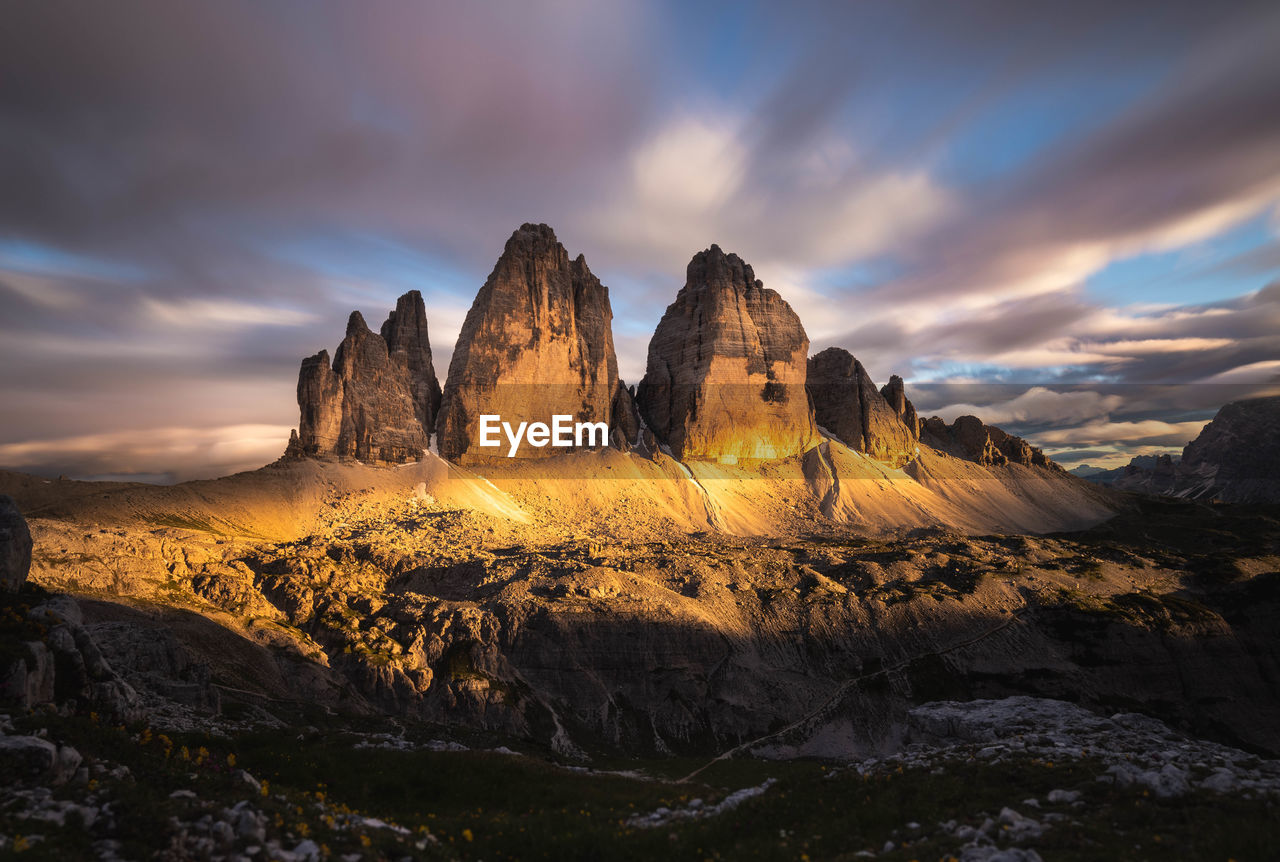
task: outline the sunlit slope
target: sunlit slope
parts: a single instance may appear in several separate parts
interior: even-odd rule
[[[175,528],[278,541],[314,534],[332,521],[336,501],[357,497],[368,502],[417,498],[436,507],[467,510],[505,527],[525,527],[563,533],[638,538],[680,532],[716,531],[737,535],[787,535],[840,525],[875,534],[936,527],[972,534],[998,532],[1040,533],[1080,528],[1103,521],[1115,511],[1111,495],[1063,472],[1013,465],[990,467],[964,461],[923,447],[917,460],[896,470],[829,439],[802,456],[776,461],[729,465],[692,461],[685,465],[663,454],[651,459],[610,449],[575,453],[535,462],[497,460],[483,466],[460,468],[430,454],[422,462],[391,468],[312,460],[285,462],[224,478],[165,486],[113,483],[51,482],[13,473],[0,474],[0,490],[15,496],[29,517],[136,528]]]

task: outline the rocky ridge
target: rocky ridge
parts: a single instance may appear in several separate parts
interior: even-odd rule
[[[1062,472],[1060,467],[1052,461],[1038,448],[1032,446],[1024,440],[994,426],[986,425],[974,415],[959,416],[950,426],[937,416],[922,421],[920,428],[920,441],[934,448],[979,464],[996,466],[1010,464],[1049,468]]]
[[[1280,396],[1231,402],[1222,407],[1200,434],[1184,448],[1181,461],[1175,470],[1174,495],[1191,499],[1215,499],[1227,502],[1280,502]]]
[[[608,292],[579,256],[572,260],[546,224],[526,224],[514,232],[471,307],[455,349],[443,392],[433,372],[424,304],[417,290],[403,295],[377,335],[369,330],[359,312],[353,312],[331,367],[326,350],[302,361],[298,385],[300,425],[286,452],[287,457],[334,456],[384,464],[419,460],[434,430],[439,454],[455,463],[492,463],[509,455],[528,460],[564,454],[564,446],[528,443],[510,448],[500,433],[492,449],[480,447],[479,416],[490,415],[531,423],[549,423],[555,414],[608,427],[608,445],[653,459],[663,452],[682,462],[761,462],[800,456],[822,444],[821,427],[851,449],[898,469],[918,457],[921,443],[982,465],[1050,466],[1043,454],[1022,440],[967,416],[948,427],[935,418],[922,423],[898,375],[878,390],[861,364],[845,350],[832,347],[807,359],[808,338],[788,303],[756,279],[751,265],[714,245],[692,257],[684,284],[650,340],[645,376],[638,387],[627,388],[617,376]]]

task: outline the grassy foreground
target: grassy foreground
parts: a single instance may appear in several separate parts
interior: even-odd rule
[[[541,754],[355,748],[364,735],[311,728],[248,733],[227,738],[195,734],[166,736],[143,727],[109,727],[91,718],[37,714],[14,719],[16,733],[46,731],[49,739],[77,747],[92,778],[55,787],[53,797],[110,806],[120,859],[190,858],[181,837],[201,820],[245,800],[263,816],[265,838],[290,849],[309,839],[325,858],[357,853],[362,859],[853,859],[862,850],[884,859],[945,859],[958,854],[964,842],[937,825],[948,820],[977,827],[1007,806],[1043,821],[1062,814],[1041,836],[1018,842],[1048,859],[1273,859],[1280,833],[1274,801],[1196,793],[1174,801],[1157,800],[1138,788],[1120,789],[1094,780],[1101,770],[1092,761],[987,764],[974,761],[871,776],[832,763],[737,760],[717,763],[687,784],[674,780],[704,763],[690,760],[594,762],[590,771],[557,763]],[[5,854],[28,859],[92,859],[101,851],[102,820],[87,830],[73,812],[61,827],[15,816],[13,776],[5,776],[5,808],[0,813],[0,833],[9,838]],[[636,814],[716,803],[734,790],[758,785],[776,779],[763,793],[715,816],[674,821],[650,829],[628,824]],[[1052,789],[1082,791],[1076,805],[1046,802]],[[249,858],[270,858],[258,839],[259,852]],[[241,769],[256,778],[258,787],[244,780]]]

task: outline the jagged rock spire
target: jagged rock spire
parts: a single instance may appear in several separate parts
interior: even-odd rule
[[[470,308],[452,356],[437,423],[439,452],[454,461],[503,456],[479,447],[478,417],[484,414],[501,415],[505,420],[549,422],[555,414],[574,416],[576,421],[614,423],[615,402],[622,402],[611,326],[612,314],[607,288],[592,274],[583,255],[572,260],[548,225],[526,223],[511,235],[494,268]],[[525,447],[519,453],[523,458],[563,454],[566,449]]]

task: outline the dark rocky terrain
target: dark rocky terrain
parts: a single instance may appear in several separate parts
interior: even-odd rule
[[[877,539],[837,530],[763,540],[712,534],[623,543],[565,537],[436,501],[420,489],[397,495],[370,490],[324,498],[310,533],[290,541],[255,540],[228,522],[152,527],[153,545],[127,527],[64,549],[57,524],[37,517],[34,583],[5,598],[4,640],[20,646],[0,668],[10,718],[0,757],[9,773],[0,835],[106,858],[131,858],[161,835],[176,854],[243,852],[253,858],[306,858],[311,849],[445,858],[516,855],[516,828],[480,785],[460,783],[469,808],[425,789],[418,769],[559,787],[554,798],[598,800],[572,817],[592,842],[632,841],[638,858],[661,842],[713,842],[736,857],[788,858],[797,846],[830,858],[866,849],[888,858],[1015,849],[1052,858],[1116,852],[1116,822],[1145,847],[1154,833],[1191,858],[1261,846],[1276,783],[1280,596],[1280,511],[1138,501],[1098,528],[1053,536],[968,536],[940,531]],[[547,852],[585,853],[562,829],[566,812],[531,799],[518,822],[541,837]],[[848,832],[823,800],[869,789],[885,810]],[[1207,840],[1174,827],[1189,810],[1219,811],[1235,805],[1234,834]],[[6,481],[28,510],[41,507],[41,486]],[[78,507],[44,508],[63,520],[92,505],[89,494]],[[782,841],[764,840],[751,821],[785,832]],[[955,791],[976,781],[986,788],[977,798]],[[790,813],[787,797],[804,798],[806,814]],[[164,815],[149,828],[136,805]],[[749,847],[731,837],[735,830],[757,836]]]

